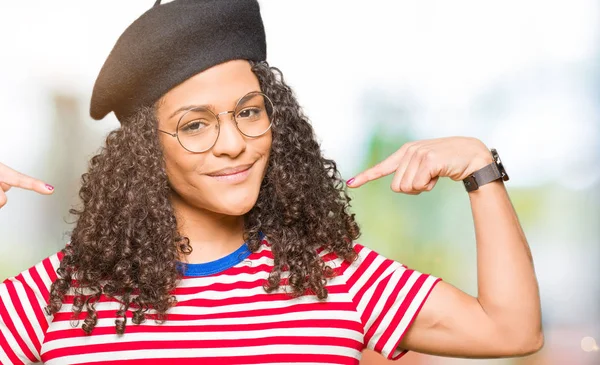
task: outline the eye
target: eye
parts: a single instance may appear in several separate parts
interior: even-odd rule
[[[201,120],[195,120],[188,123],[179,129],[185,133],[192,133],[200,131],[204,129],[208,126],[208,122]]]
[[[259,117],[260,117],[262,109],[258,107],[254,107],[252,108],[247,108],[239,112],[237,117],[239,118],[246,119],[253,119]]]

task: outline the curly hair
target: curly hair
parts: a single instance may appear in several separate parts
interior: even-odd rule
[[[57,270],[57,279],[52,283],[46,313],[51,316],[60,310],[64,302],[72,299],[72,326],[76,328],[83,308],[87,311],[82,328],[87,335],[91,334],[97,323],[95,304],[103,295],[121,302],[115,323],[118,335],[125,333],[128,309],[133,308],[132,323],[139,324],[145,321],[147,310],[154,309],[156,323],[167,321],[167,310],[177,303],[173,291],[182,277],[177,265],[179,259],[190,252],[189,239],[178,232],[176,218],[169,198],[171,189],[166,172],[162,149],[157,133],[156,105],[141,108],[119,128],[108,133],[105,145],[90,159],[88,172],[82,174],[82,184],[79,194],[82,208],[69,210],[77,219],[68,244],[61,251],[63,257]],[[263,286],[266,292],[273,292],[283,285],[282,273],[287,272],[287,293],[292,296],[311,294],[323,299],[327,298],[326,280],[334,276],[334,270],[324,263],[318,252],[323,248],[350,262],[358,257],[351,244],[361,233],[350,210],[350,198],[334,161],[323,157],[312,127],[300,107],[292,90],[285,82],[281,71],[265,62],[249,62],[263,92],[275,103],[271,114],[273,136],[270,156],[256,205],[244,216],[244,237],[251,252],[256,252],[262,243],[258,232],[266,233],[274,256],[274,266]]]

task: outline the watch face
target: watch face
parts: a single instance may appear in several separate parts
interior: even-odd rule
[[[496,163],[498,170],[501,174],[502,175],[502,179],[505,181],[509,180],[509,178],[506,172],[498,153],[496,149],[491,149],[491,151],[493,158]]]

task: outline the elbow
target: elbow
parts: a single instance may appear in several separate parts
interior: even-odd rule
[[[540,332],[525,337],[523,336],[518,336],[521,338],[515,345],[512,352],[512,356],[526,356],[531,355],[536,353],[542,349],[544,344],[544,336],[542,332]]]
[[[517,357],[528,356],[536,353],[543,348],[545,341],[541,322],[541,318],[534,320],[530,318],[525,319],[512,314],[509,316],[503,317],[504,321],[496,322],[499,327],[502,338],[506,339],[502,351],[504,357]]]
[[[528,351],[527,355],[533,354],[539,351],[543,348],[544,344],[544,336],[542,331],[540,331],[540,332],[536,334],[533,340],[533,342],[529,352]]]
[[[503,344],[501,351],[501,357],[519,357],[528,356],[536,353],[543,348],[545,340],[541,326],[540,324],[522,323],[519,325],[513,324],[510,326],[505,326],[501,332],[501,338],[507,339]]]

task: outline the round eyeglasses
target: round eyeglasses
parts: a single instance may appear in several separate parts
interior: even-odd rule
[[[209,109],[202,107],[198,107],[187,110],[179,119],[177,126],[176,133],[172,133],[159,129],[158,130],[173,137],[177,138],[181,146],[188,151],[194,153],[199,153],[204,152],[210,149],[215,145],[220,133],[220,115],[232,113],[235,124],[237,128],[244,136],[251,137],[258,137],[264,134],[270,129],[272,124],[271,119],[273,111],[273,104],[268,96],[260,92],[250,92],[238,100],[234,110],[221,112],[216,114]]]

